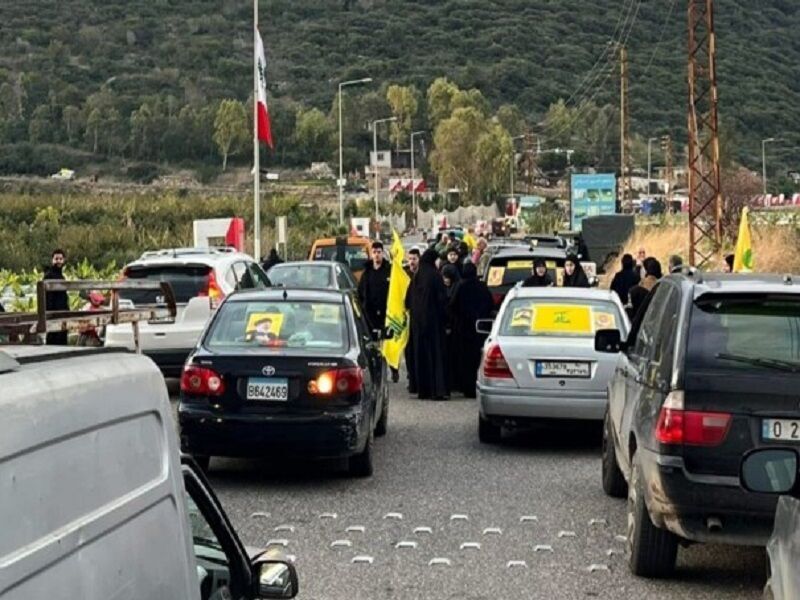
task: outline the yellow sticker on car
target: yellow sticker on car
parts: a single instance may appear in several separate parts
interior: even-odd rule
[[[251,313],[248,318],[245,334],[245,339],[249,341],[255,338],[262,338],[268,340],[277,339],[280,334],[283,322],[284,315],[280,313]]]
[[[487,279],[487,287],[496,287],[502,285],[506,267],[491,267],[488,274]]]
[[[339,317],[340,313],[337,305],[329,304],[316,304],[312,306],[313,316],[313,321],[317,323],[339,324]]]
[[[613,314],[606,312],[594,312],[594,322],[595,330],[606,329],[616,329],[616,320]]]
[[[531,327],[532,333],[569,334],[581,334],[592,333],[593,320],[591,308],[587,306],[571,305],[537,305]]]
[[[534,311],[532,307],[519,307],[514,309],[510,326],[513,329],[521,328],[526,329],[530,327],[532,320]]]
[[[533,265],[533,260],[516,260],[514,261],[508,261],[507,266],[508,269],[512,270],[531,269]]]

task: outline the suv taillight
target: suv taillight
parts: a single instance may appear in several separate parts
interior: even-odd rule
[[[684,393],[680,391],[673,391],[667,397],[661,409],[655,429],[655,438],[661,443],[667,445],[681,445],[714,446],[720,445],[726,438],[732,419],[732,415],[728,413],[695,411],[684,411]]]
[[[499,344],[493,344],[488,347],[484,358],[483,369],[485,378],[496,378],[511,379],[513,376],[503,354]]]
[[[206,287],[198,295],[201,297],[208,297],[211,307],[214,308],[218,307],[222,300],[224,299],[225,295],[218,283],[213,269],[210,269],[207,276]]]
[[[363,372],[359,367],[325,371],[315,379],[309,381],[307,390],[310,394],[324,396],[338,394],[352,394],[360,392],[363,387]]]
[[[180,385],[181,391],[189,395],[208,396],[222,396],[225,391],[224,379],[214,370],[207,368],[190,365],[185,366],[181,376]]]

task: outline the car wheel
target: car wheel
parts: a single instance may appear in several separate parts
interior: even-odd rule
[[[388,426],[389,404],[388,393],[384,397],[381,415],[376,425],[375,430],[375,436],[381,437],[386,435]]]
[[[210,468],[210,461],[211,457],[202,455],[191,455],[194,461],[203,473],[208,473]]]
[[[666,577],[673,572],[677,558],[678,538],[672,532],[654,526],[645,503],[643,470],[638,456],[634,454],[630,481],[628,487],[627,526],[627,542],[630,570],[634,575],[650,578]]]
[[[628,492],[628,487],[617,461],[611,428],[610,415],[606,412],[604,422],[602,442],[602,484],[604,492],[609,496],[616,498],[625,498]]]
[[[479,428],[478,426],[479,440],[481,443],[494,444],[501,442],[501,427],[494,424],[489,420],[479,415]]]
[[[373,461],[372,457],[373,437],[372,431],[370,432],[364,450],[360,453],[349,458],[349,474],[355,477],[370,477],[373,473]]]

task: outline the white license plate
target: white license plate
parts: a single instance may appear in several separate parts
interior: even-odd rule
[[[535,370],[537,377],[589,378],[591,375],[590,363],[586,362],[545,361],[536,361]]]
[[[288,380],[280,378],[248,378],[246,394],[247,400],[288,401]]]
[[[800,420],[780,419],[762,419],[762,439],[786,441],[795,441],[800,442]]]

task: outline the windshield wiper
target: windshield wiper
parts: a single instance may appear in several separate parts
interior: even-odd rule
[[[738,362],[795,373],[800,372],[800,363],[773,358],[763,358],[744,355],[724,353],[717,353],[716,358]]]
[[[222,550],[222,547],[216,539],[195,535],[193,538],[193,543],[199,545],[218,550]]]

